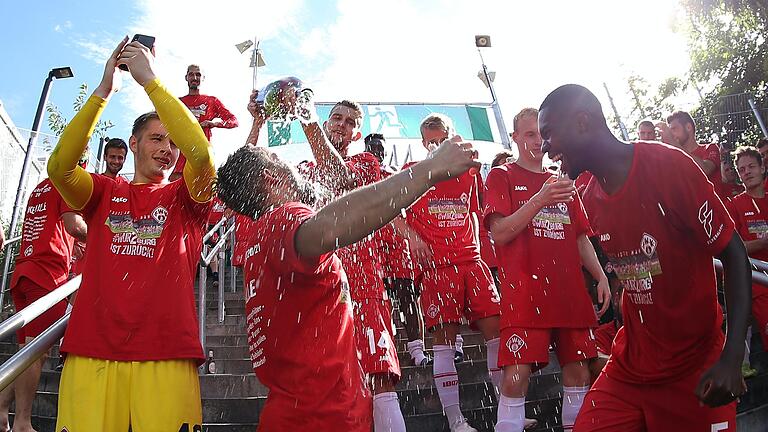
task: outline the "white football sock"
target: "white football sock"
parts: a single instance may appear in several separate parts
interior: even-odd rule
[[[523,432],[525,423],[525,398],[510,398],[500,393],[497,416],[498,420],[495,428],[495,432]]]
[[[465,420],[461,413],[459,403],[459,392],[458,377],[454,360],[454,351],[449,345],[433,345],[433,351],[434,355],[433,372],[435,383],[440,400],[449,423],[452,426]]]
[[[407,343],[407,349],[413,360],[416,365],[421,365],[421,363],[426,357],[424,353],[424,341],[420,339],[416,339]]]
[[[564,431],[570,431],[574,424],[585,397],[590,387],[586,386],[569,387],[563,386],[562,421]]]
[[[387,392],[378,394],[373,397],[374,432],[405,432],[406,430],[404,419],[401,410],[396,392]]]
[[[499,337],[486,341],[487,353],[487,364],[490,378],[496,390],[496,394],[500,394],[500,386],[502,378],[502,372],[498,365],[498,355],[500,344],[500,340]]]

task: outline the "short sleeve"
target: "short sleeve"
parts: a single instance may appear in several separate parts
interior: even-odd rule
[[[715,191],[713,186],[698,166],[689,156],[678,150],[669,150],[669,161],[675,169],[659,170],[659,173],[666,173],[657,179],[657,185],[664,198],[663,210],[669,215],[671,223],[689,232],[694,240],[707,250],[714,256],[719,255],[731,239],[735,227],[730,215]]]
[[[291,202],[282,206],[269,215],[266,221],[266,225],[260,225],[265,230],[261,234],[267,236],[264,243],[272,246],[267,249],[267,262],[275,264],[282,268],[288,267],[300,273],[309,274],[316,273],[333,255],[333,251],[317,257],[301,257],[298,253],[295,246],[296,234],[300,226],[315,214],[311,208],[303,204]]]
[[[508,216],[513,214],[514,210],[509,192],[510,192],[509,181],[507,172],[504,167],[494,167],[490,172],[487,177],[485,184],[483,218],[483,225],[486,229],[490,230],[488,223],[488,216],[498,213],[502,216]]]
[[[711,161],[716,167],[720,168],[720,152],[716,144],[709,144],[706,149],[705,160]]]
[[[114,184],[113,180],[105,176],[94,173],[90,173],[93,183],[93,188],[91,196],[86,204],[81,211],[86,220],[99,206],[99,202],[103,199],[107,189]]]

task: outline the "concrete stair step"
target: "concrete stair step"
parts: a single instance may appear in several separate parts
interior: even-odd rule
[[[245,315],[237,315],[229,314],[227,310],[225,309],[224,321],[219,323],[217,309],[212,313],[206,313],[206,324],[210,326],[211,325],[237,325],[241,326],[245,328]]]
[[[242,398],[254,396],[267,396],[268,392],[267,388],[259,382],[254,373],[248,374],[226,374],[204,375],[200,376],[201,390],[201,396],[204,398]]]
[[[245,336],[246,334],[245,325],[236,324],[210,324],[206,326],[206,344],[211,343],[207,340],[209,336]]]

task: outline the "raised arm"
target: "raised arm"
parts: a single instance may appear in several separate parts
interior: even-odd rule
[[[351,170],[347,166],[338,151],[332,146],[319,122],[316,115],[314,121],[308,124],[302,124],[303,129],[309,143],[317,164],[317,168],[320,175],[319,180],[332,191],[345,192],[354,187],[354,182]]]
[[[117,66],[118,58],[128,41],[126,36],[118,45],[107,61],[101,82],[80,110],[65,128],[56,147],[50,156],[47,167],[49,177],[69,207],[74,210],[81,210],[90,199],[93,191],[93,181],[90,175],[82,168],[78,166],[78,162],[88,143],[98,120],[111,95],[119,90],[121,82],[121,74]]]
[[[137,42],[133,42],[125,46],[117,61],[127,65],[135,81],[144,87],[171,139],[187,160],[184,169],[184,178],[191,196],[195,201],[204,202],[210,200],[213,194],[213,186],[216,176],[211,147],[196,119],[177,97],[173,96],[158,80],[152,68],[153,56],[148,48]]]
[[[382,181],[356,190],[330,203],[309,219],[298,229],[295,239],[295,247],[300,256],[316,257],[356,242],[388,223],[435,184],[466,172],[470,167],[478,168],[480,163],[475,160],[476,154],[469,143],[462,143],[460,137],[455,137],[442,144],[432,157]]]

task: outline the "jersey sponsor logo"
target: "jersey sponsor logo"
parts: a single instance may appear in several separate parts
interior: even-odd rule
[[[514,187],[514,191],[526,191],[528,190],[527,186],[523,185],[517,185],[515,186]]]
[[[523,339],[517,334],[513,334],[513,335],[509,337],[505,344],[509,352],[516,354],[526,345]]]
[[[427,315],[431,318],[433,319],[437,316],[439,312],[439,308],[433,303],[428,307],[427,311]]]
[[[699,209],[698,216],[699,221],[704,228],[706,235],[711,238],[712,236],[713,209],[711,209],[708,201],[705,201]]]
[[[755,214],[754,212],[748,211],[744,213],[744,216],[754,216]]]
[[[32,255],[34,250],[32,245],[30,245],[25,249],[24,254],[25,255],[23,256],[28,257]]]
[[[656,251],[657,244],[657,240],[652,236],[646,233],[643,233],[640,248],[643,253],[649,258],[653,256]]]
[[[611,238],[609,233],[605,233],[600,235],[600,240],[601,242],[605,242],[610,241]]]
[[[711,432],[716,432],[728,430],[729,426],[728,422],[721,422],[719,423],[715,423],[711,425]]]
[[[128,201],[129,200],[125,197],[120,197],[114,196],[111,201],[117,203],[127,203]]]
[[[168,215],[168,211],[165,207],[161,206],[158,206],[153,210],[151,214],[154,219],[161,225],[163,225],[164,224],[166,220]]]

